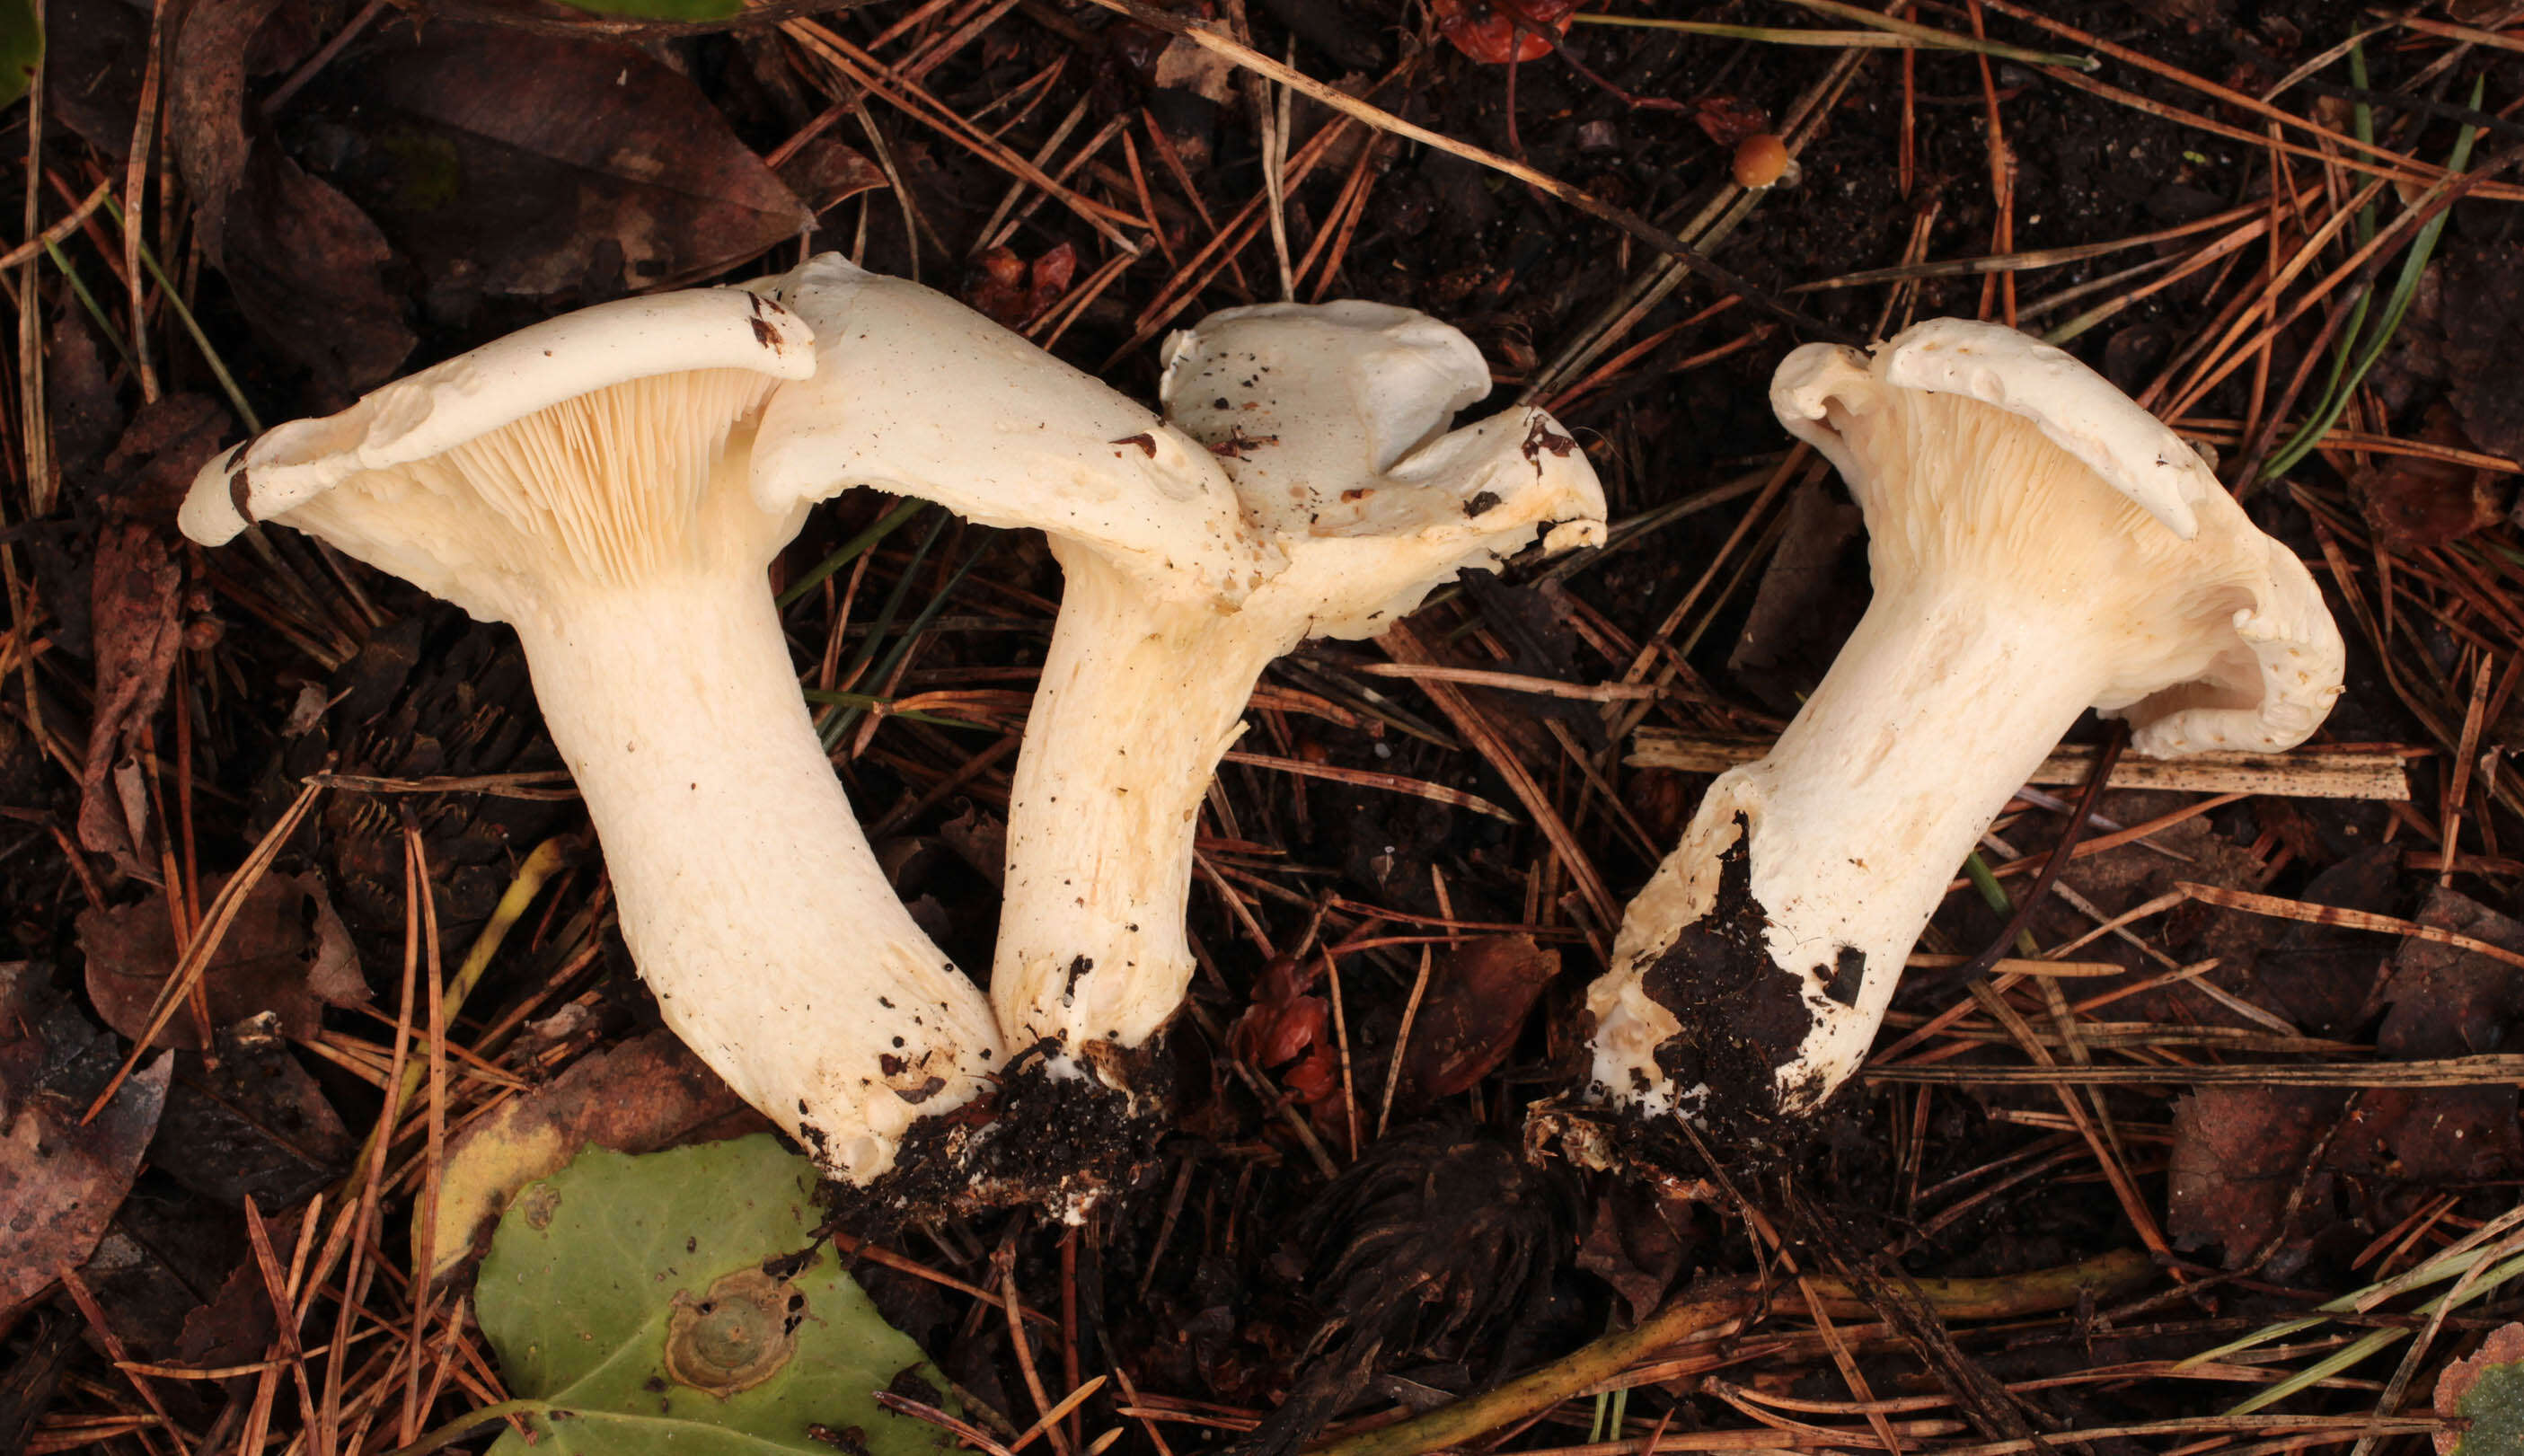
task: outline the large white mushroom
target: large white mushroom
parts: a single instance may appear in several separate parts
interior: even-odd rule
[[[767,562],[800,527],[811,496],[750,476],[753,437],[767,397],[815,368],[811,329],[778,304],[743,290],[698,290],[609,303],[547,321],[381,388],[338,414],[281,424],[204,468],[181,511],[181,526],[196,542],[218,546],[258,520],[289,524],[519,634],[548,729],[573,775],[601,839],[625,939],[668,1024],[743,1097],[800,1140],[832,1176],[862,1184],[889,1170],[911,1124],[973,1098],[1004,1062],[987,1001],[911,921],[875,861],[810,723],[766,579]]]
[[[2191,447],[2070,356],[2005,327],[1946,318],[1917,325],[1872,354],[1815,344],[1791,353],[1771,390],[1777,417],[1836,465],[1868,518],[1874,597],[1857,629],[1769,755],[1716,780],[1675,849],[1626,912],[1610,969],[1591,989],[1595,1095],[1628,1107],[1742,1128],[1812,1110],[1858,1068],[1887,1008],[1909,951],[1968,851],[2039,761],[2087,707],[2128,719],[2134,752],[2167,757],[2211,749],[2286,750],[2311,734],[2340,691],[2344,647],[2313,581],[2294,555],[2255,527]]]
[[[1480,353],[1460,332],[1411,311],[1358,303],[1230,310],[1170,341],[1162,419],[938,293],[822,258],[769,287],[815,326],[821,363],[813,380],[782,390],[766,413],[759,456],[767,478],[811,494],[858,483],[929,499],[982,523],[1042,527],[1064,572],[1063,599],[1013,779],[1005,889],[991,995],[1012,1057],[1126,1092],[1144,1082],[1136,1056],[1179,1009],[1193,969],[1184,923],[1198,807],[1262,668],[1306,638],[1371,636],[1465,567],[1488,567],[1538,538],[1552,551],[1602,539],[1603,500],[1583,454],[1542,412],[1523,408],[1450,433],[1451,416],[1490,388]],[[864,347],[893,336],[920,338],[916,352]]]

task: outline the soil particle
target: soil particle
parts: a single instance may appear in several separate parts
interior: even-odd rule
[[[1647,995],[1675,1015],[1682,1030],[1657,1048],[1656,1060],[1677,1089],[1708,1088],[1696,1118],[1715,1132],[1753,1132],[1780,1122],[1780,1095],[1775,1069],[1796,1058],[1816,1020],[1803,995],[1804,977],[1783,970],[1772,960],[1765,939],[1771,918],[1750,892],[1750,824],[1738,814],[1736,839],[1721,856],[1719,884],[1710,912],[1683,929],[1644,974]]]
[[[901,1145],[894,1171],[864,1189],[831,1185],[832,1223],[855,1234],[875,1236],[913,1219],[1029,1205],[1067,1214],[1081,1211],[1110,1190],[1132,1187],[1152,1164],[1156,1141],[1171,1129],[1175,1070],[1162,1036],[1137,1051],[1101,1050],[1096,1077],[1057,1077],[1030,1056],[1006,1076],[993,1097],[915,1124]]]

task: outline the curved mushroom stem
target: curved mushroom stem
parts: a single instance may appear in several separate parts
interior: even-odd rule
[[[1177,1011],[1194,967],[1184,927],[1198,814],[1218,760],[1238,736],[1252,683],[1304,630],[1268,631],[1263,611],[1222,612],[1212,602],[1164,599],[1093,550],[1067,549],[1053,537],[1064,579],[1062,602],[1011,786],[1004,898],[991,992],[1014,1058],[1044,1043],[1047,1067],[1057,1075],[1075,1074],[1078,1061],[1103,1065],[1106,1084],[1128,1088],[1140,1082],[1109,1059],[1142,1044]]]
[[[987,1002],[935,947],[888,889],[804,707],[770,594],[757,574],[697,571],[568,598],[515,618],[549,731],[574,777],[604,847],[625,940],[668,1025],[738,1092],[801,1141],[831,1174],[861,1184],[886,1170],[911,1122],[970,1100],[996,1070],[998,1041]]]
[[[1760,1120],[1808,1111],[1857,1070],[1889,1004],[1908,953],[1981,834],[2104,686],[2096,664],[2060,661],[2059,644],[2070,626],[2037,601],[1991,602],[1988,591],[1930,581],[1876,598],[1812,697],[1768,755],[1715,781],[1680,842],[1626,913],[1609,973],[1593,986],[1596,1095],[1648,1112]]]

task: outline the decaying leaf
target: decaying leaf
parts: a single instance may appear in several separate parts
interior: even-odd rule
[[[0,1315],[5,1315],[88,1257],[130,1189],[159,1121],[172,1070],[172,1055],[161,1055],[127,1078],[97,1116],[82,1125],[99,1057],[79,1057],[82,1041],[103,1042],[74,1010],[62,1005],[40,1015],[22,967],[0,972]]]
[[[2495,523],[2505,515],[2507,491],[2503,477],[2495,472],[2426,457],[2394,455],[2378,457],[2372,465],[2351,468],[2350,485],[2365,517],[2378,533],[2399,547],[2414,551],[2438,549]],[[2466,450],[2473,448],[2445,405],[2430,406],[2417,439],[2426,443]]]
[[[965,290],[965,301],[1005,327],[1019,328],[1044,313],[1066,293],[1077,267],[1077,251],[1065,241],[1027,264],[1007,247],[992,248],[975,257]]]
[[[182,570],[163,534],[151,526],[128,521],[106,526],[99,535],[92,581],[92,622],[96,679],[95,705],[81,777],[79,839],[90,851],[112,855],[121,873],[155,879],[159,868],[145,856],[150,809],[144,771],[135,756],[138,738],[161,705],[181,637],[178,614]]]
[[[238,1025],[218,1029],[216,1059],[181,1053],[162,1123],[164,1135],[152,1156],[153,1167],[215,1202],[229,1207],[250,1196],[264,1209],[287,1209],[346,1172],[357,1141],[279,1032],[279,1017],[267,1011]]]
[[[355,953],[316,875],[267,873],[250,891],[202,977],[211,1027],[225,1027],[265,1012],[275,1015],[280,1035],[303,1041],[319,1030],[322,1005],[356,1005],[369,995]],[[146,1030],[152,1007],[179,955],[164,895],[156,893],[135,904],[81,912],[77,934],[86,958],[86,986],[100,1015],[117,1031],[135,1040]],[[151,1044],[200,1050],[206,1043],[192,1016],[178,1012]],[[203,889],[206,905],[224,878],[206,880]]]
[[[1551,53],[1553,41],[1566,31],[1577,0],[1436,0],[1433,9],[1442,35],[1459,50],[1475,61],[1490,64],[1537,60]]]
[[[324,392],[346,397],[388,377],[416,342],[403,321],[403,303],[385,284],[393,253],[368,217],[339,191],[305,170],[281,149],[246,86],[248,48],[279,0],[201,0],[186,13],[170,68],[168,133],[192,202],[201,248],[225,276],[247,320],[278,353],[314,370]]]
[[[829,1456],[836,1444],[866,1456],[924,1456],[952,1446],[946,1432],[881,1407],[878,1390],[913,1391],[924,1404],[947,1406],[943,1378],[908,1338],[886,1325],[829,1246],[816,1240],[818,1173],[766,1135],[639,1156],[591,1149],[552,1176],[524,1188],[499,1227],[476,1288],[476,1309],[511,1391],[558,1407],[525,1418],[534,1441],[510,1430],[491,1449],[500,1456],[554,1452],[631,1456],[754,1456],[780,1451]]]
[[[450,1143],[442,1176],[431,1270],[433,1279],[446,1279],[468,1266],[516,1189],[561,1169],[589,1145],[635,1155],[757,1132],[767,1125],[669,1032],[655,1031],[578,1061],[546,1087],[501,1104],[458,1133]]]
[[[2192,1249],[2220,1244],[2227,1267],[2239,1267],[2256,1257],[2280,1233],[2289,1201],[2312,1150],[2340,1109],[2340,1094],[2324,1090],[2246,1085],[2203,1087],[2176,1104],[2169,1173],[2167,1227],[2178,1248]],[[2290,1238],[2265,1265],[2271,1278],[2284,1278],[2302,1263],[2308,1249],[2303,1238]],[[2324,1207],[2329,1174],[2315,1170],[2306,1195],[2306,1206]]]
[[[1438,954],[1403,1061],[1403,1089],[1396,1101],[1412,1105],[1458,1094],[1478,1084],[1508,1057],[1540,993],[1559,972],[1559,953],[1540,949],[1529,935],[1487,937]]]
[[[461,315],[469,299],[572,294],[589,299],[679,284],[721,272],[801,232],[812,219],[798,198],[735,134],[694,81],[634,46],[440,21],[411,39],[345,60],[310,91],[306,153],[330,181],[360,203],[429,280],[433,310]]]

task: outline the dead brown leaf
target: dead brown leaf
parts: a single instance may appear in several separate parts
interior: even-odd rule
[[[319,876],[269,873],[253,886],[202,978],[212,1027],[226,1027],[267,1011],[276,1017],[278,1034],[297,1040],[311,1038],[320,1029],[322,1006],[357,1004],[369,996],[348,935],[334,913]],[[163,894],[154,894],[135,904],[82,912],[76,930],[86,960],[86,987],[100,1016],[119,1033],[135,1040],[146,1030],[152,1007],[180,954]],[[203,1050],[202,1033],[191,1017],[178,1014],[163,1028],[153,1045]],[[205,882],[205,903],[222,881]]]
[[[17,977],[0,978],[0,1317],[86,1259],[128,1191],[160,1119],[172,1069],[172,1055],[163,1055],[126,1080],[97,1117],[81,1125],[86,1100],[79,1088],[55,1085],[70,1080],[78,1046],[54,1043],[77,1039],[59,1032],[86,1025],[64,1007],[39,1022],[31,994]]]
[[[972,307],[1008,328],[1019,328],[1040,315],[1066,294],[1078,263],[1074,246],[1064,241],[1028,264],[1007,247],[988,248],[974,259],[963,296]]]
[[[2167,1229],[2177,1247],[2188,1250],[2220,1244],[2227,1267],[2240,1267],[2257,1255],[2281,1230],[2281,1222],[2306,1161],[2341,1107],[2339,1093],[2323,1090],[2243,1085],[2206,1087],[2177,1102],[2169,1173]],[[2265,1268],[2271,1278],[2283,1279],[2303,1262],[2310,1245],[2292,1231]],[[2316,1170],[2306,1189],[2306,1205],[2319,1208],[2327,1196],[2328,1175]]]
[[[801,232],[813,216],[733,130],[693,80],[634,46],[437,21],[411,38],[333,67],[302,104],[315,112],[308,154],[328,179],[361,204],[429,280],[433,311],[460,317],[473,299],[569,294],[593,300],[631,290],[675,286],[724,271]]]
[[[155,879],[159,869],[148,857],[150,812],[144,765],[137,758],[137,742],[162,704],[181,637],[178,614],[182,570],[162,532],[138,521],[105,525],[99,535],[91,580],[96,703],[82,768],[78,827],[81,844],[90,851],[111,855],[121,873]]]
[[[1407,1106],[1454,1095],[1478,1084],[1507,1058],[1542,991],[1559,972],[1559,952],[1540,949],[1530,936],[1485,937],[1438,955],[1404,1057],[1401,1101]]]
[[[304,170],[282,150],[246,88],[247,54],[279,0],[202,0],[190,8],[175,39],[169,76],[168,139],[192,199],[200,247],[226,277],[243,315],[276,351],[313,370],[324,392],[346,397],[390,376],[416,342],[403,321],[404,303],[385,283],[394,254],[372,221],[350,199]]]
[[[2379,457],[2375,465],[2351,469],[2350,483],[2365,518],[2385,539],[2407,550],[2436,550],[2502,519],[2508,494],[2501,476],[2494,472],[2418,456]],[[2423,442],[2466,450],[2473,448],[2445,405],[2430,406],[2418,438]]]

